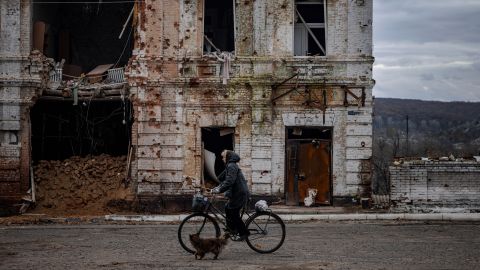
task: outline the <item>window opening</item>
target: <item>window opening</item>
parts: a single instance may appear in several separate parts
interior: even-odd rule
[[[120,72],[123,80],[123,68],[117,71],[113,69],[125,66],[132,54],[133,46],[133,29],[132,25],[134,5],[133,1],[127,2],[119,0],[114,0],[106,2],[98,1],[88,1],[82,2],[70,0],[60,1],[36,0],[33,6],[33,14],[32,18],[33,30],[32,46],[48,57],[54,59],[56,63],[61,63],[55,73],[60,78],[52,78],[60,80],[70,80],[80,77],[82,73],[87,75],[91,83],[99,82],[106,78],[107,69],[113,72]]]
[[[330,128],[314,128],[296,127],[292,127],[287,129],[287,138],[290,139],[314,139],[327,140],[331,140],[332,136],[332,129]]]
[[[226,51],[230,52],[234,51],[234,15],[233,0],[205,0],[204,29],[204,52],[207,53],[218,51]]]
[[[321,0],[306,0],[298,1],[295,2],[295,14],[294,37],[294,54],[297,56],[326,56],[325,46],[326,48],[326,14],[325,1]]]

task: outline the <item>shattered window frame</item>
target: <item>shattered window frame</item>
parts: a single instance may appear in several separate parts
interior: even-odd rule
[[[310,57],[314,56],[319,57],[323,57],[327,56],[327,0],[295,0],[293,14],[294,21],[293,28],[293,53],[295,57]],[[323,20],[322,22],[309,22],[310,17],[304,18],[304,17],[297,7],[306,6],[308,5],[323,5],[323,18],[320,16]],[[310,55],[309,42],[315,44],[315,50],[320,50],[320,54]],[[323,36],[318,36],[318,32],[322,32]],[[317,31],[317,34],[313,33]],[[320,46],[316,45],[320,43]]]
[[[203,39],[202,37],[201,47],[201,51],[202,55],[206,55],[210,53],[217,52],[219,53],[224,52],[233,52],[234,55],[236,51],[236,31],[236,8],[235,1],[237,0],[229,0],[231,1],[232,13],[232,26],[233,38],[232,51],[228,51],[222,50],[216,47],[212,46],[211,51],[212,52],[208,52],[206,49],[206,44],[215,44],[215,42],[207,37],[205,33],[205,22],[207,17],[205,16],[207,15],[206,10],[206,2],[210,0],[203,0],[202,3],[202,24],[201,28]],[[222,1],[228,2],[228,0],[224,0]]]

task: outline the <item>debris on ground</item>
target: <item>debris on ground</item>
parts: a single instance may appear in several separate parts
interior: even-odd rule
[[[34,173],[36,197],[36,205],[33,213],[40,213],[64,215],[72,215],[86,213],[90,215],[117,212],[118,209],[110,209],[112,201],[116,202],[121,201],[131,201],[133,197],[133,193],[130,187],[125,187],[124,183],[126,163],[126,156],[113,157],[105,154],[97,156],[90,156],[84,157],[74,156],[63,161],[51,160],[41,160],[34,167]]]

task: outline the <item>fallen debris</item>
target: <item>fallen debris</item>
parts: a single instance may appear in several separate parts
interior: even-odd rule
[[[110,213],[116,209],[111,209],[107,206],[108,202],[123,200],[127,201],[131,200],[133,196],[130,188],[124,186],[126,156],[114,157],[103,154],[99,156],[78,157],[78,155],[62,161],[49,160],[41,160],[34,168],[37,201],[36,207],[34,212],[66,215],[88,213],[89,215]]]
[[[104,65],[99,65],[89,72],[86,75],[89,80],[90,83],[93,83],[102,81],[104,76],[106,76],[107,71],[115,64],[102,64]]]

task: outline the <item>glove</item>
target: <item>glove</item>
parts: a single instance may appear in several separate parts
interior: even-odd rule
[[[214,188],[210,191],[215,194],[216,194],[220,193],[220,189],[218,186]]]

